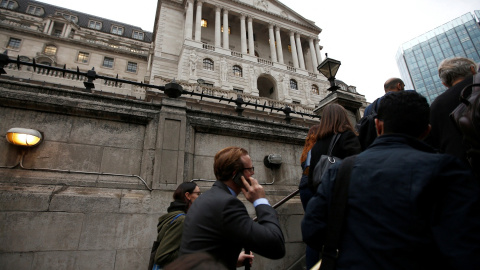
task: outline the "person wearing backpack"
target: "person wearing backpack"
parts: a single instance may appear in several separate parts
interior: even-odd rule
[[[443,60],[440,64],[438,70],[441,81],[448,89],[436,98],[431,105],[430,123],[432,127],[432,131],[425,141],[440,152],[453,155],[461,159],[464,163],[468,165],[467,154],[467,148],[463,141],[463,136],[454,122],[450,119],[450,115],[455,108],[460,104],[459,98],[462,90],[468,85],[473,83],[473,77],[477,72],[478,68],[476,63],[470,59],[462,57],[456,57]]]
[[[191,205],[201,193],[199,188],[195,182],[184,182],[178,186],[173,195],[173,200],[167,210],[168,213],[161,216],[158,221],[157,230],[158,234],[157,239],[154,243],[150,260],[149,270],[155,269],[153,270],[159,269],[175,260],[178,256],[183,232],[183,226],[186,214]]]
[[[363,151],[374,141],[377,136],[374,120],[376,116],[380,102],[383,96],[378,98],[373,102],[365,108],[364,115],[360,120],[355,127],[357,132],[359,135],[358,137]],[[405,85],[403,81],[399,78],[390,78],[384,84],[385,97],[388,93],[404,91]]]

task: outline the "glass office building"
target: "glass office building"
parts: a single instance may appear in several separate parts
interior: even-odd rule
[[[468,13],[417,37],[403,44],[399,49],[396,56],[397,64],[402,78],[406,85],[406,89],[413,89],[425,96],[430,104],[439,95],[444,92],[447,88],[443,86],[438,76],[438,67],[442,60],[453,57],[466,57],[474,60],[475,62],[480,63],[480,26],[477,20],[473,14]],[[475,11],[476,18],[480,17],[480,11]]]

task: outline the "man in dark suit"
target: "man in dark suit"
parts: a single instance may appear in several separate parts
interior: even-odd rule
[[[214,159],[214,172],[217,180],[210,189],[197,198],[190,208],[186,217],[180,250],[180,254],[188,254],[198,252],[208,252],[230,269],[234,269],[242,265],[245,259],[251,260],[254,256],[241,252],[243,247],[262,256],[272,259],[281,259],[285,254],[285,246],[284,237],[280,227],[276,212],[269,204],[262,186],[252,177],[254,170],[250,157],[245,149],[238,147],[228,147],[218,152]],[[249,216],[245,206],[237,197],[240,192],[244,193],[245,198],[254,205],[259,222],[254,222]]]

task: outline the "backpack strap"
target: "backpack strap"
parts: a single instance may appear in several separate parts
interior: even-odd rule
[[[340,242],[343,231],[348,198],[348,193],[351,174],[356,157],[356,155],[344,159],[338,170],[333,189],[331,205],[328,211],[328,218],[326,236],[325,244],[322,248],[322,262],[319,270],[331,270],[335,269],[336,261],[339,255]]]
[[[181,213],[177,215],[171,220],[172,221],[168,224],[171,224],[179,217],[183,215],[185,215],[185,213]]]

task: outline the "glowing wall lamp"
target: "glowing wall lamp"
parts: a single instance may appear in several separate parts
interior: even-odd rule
[[[42,140],[42,135],[39,131],[31,129],[19,128],[12,128],[7,131],[6,138],[8,142],[15,145],[32,147],[38,145]]]

